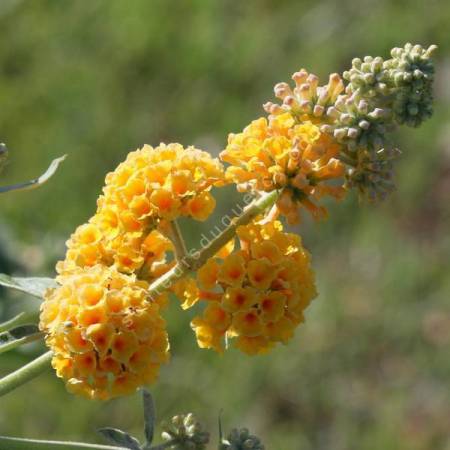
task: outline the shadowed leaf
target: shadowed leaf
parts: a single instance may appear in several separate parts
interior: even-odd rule
[[[54,279],[42,277],[32,277],[28,278],[18,277],[12,277],[8,275],[4,274],[0,274],[0,285],[5,287],[27,293],[38,298],[42,298],[46,289],[51,288],[57,287],[57,283]]]
[[[155,417],[155,408],[152,395],[145,389],[143,389],[143,396],[144,418],[144,424],[145,436],[148,446],[152,443],[154,435]]]
[[[110,442],[121,446],[122,447],[132,450],[140,450],[140,444],[138,440],[129,434],[121,430],[113,428],[108,427],[104,428],[98,430],[98,432]]]

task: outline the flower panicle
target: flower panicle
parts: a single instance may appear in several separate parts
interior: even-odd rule
[[[284,232],[280,219],[284,218],[290,224],[299,223],[305,211],[318,221],[328,216],[325,198],[341,200],[351,188],[370,202],[382,200],[395,189],[394,168],[400,152],[392,143],[388,135],[399,125],[417,126],[432,115],[432,89],[434,70],[432,56],[436,48],[407,44],[392,50],[390,59],[367,57],[353,60],[351,69],[342,74],[331,74],[326,84],[321,85],[317,76],[302,69],[292,75],[293,85],[278,82],[274,92],[280,103],[267,102],[263,107],[268,114],[253,121],[239,133],[231,133],[219,158],[214,158],[204,151],[174,143],[143,147],[128,154],[127,158],[108,174],[94,214],[86,223],[78,227],[68,240],[65,259],[57,264],[59,288],[47,290],[41,310],[40,326],[53,353],[53,366],[70,390],[91,398],[106,399],[132,392],[140,385],[156,381],[160,366],[169,359],[169,343],[163,313],[170,291],[178,297],[184,310],[197,304],[199,311],[191,322],[199,347],[222,352],[231,345],[249,355],[266,353],[278,344],[287,344],[304,318],[304,313],[317,294],[310,256],[298,235]],[[212,246],[201,250],[198,261],[188,254],[177,221],[181,217],[203,222],[213,213],[216,203],[211,189],[234,183],[239,192],[249,192],[256,201],[215,238]],[[204,448],[207,438],[192,416],[178,416],[167,429],[166,438],[180,448]],[[237,430],[228,440],[229,449],[262,448],[258,440]]]

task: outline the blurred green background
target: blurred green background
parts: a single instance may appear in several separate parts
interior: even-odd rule
[[[317,225],[306,219],[299,229],[313,254],[320,295],[308,311],[306,323],[287,347],[280,347],[267,356],[247,357],[233,350],[222,356],[196,348],[187,315],[175,303],[168,313],[173,357],[153,389],[160,418],[192,410],[215,431],[220,408],[225,426],[248,425],[273,450],[450,449],[450,3],[436,0],[365,0],[355,1],[263,0],[228,1],[198,0],[0,0],[0,138],[10,149],[10,161],[1,177],[1,184],[33,178],[44,171],[51,159],[67,152],[69,156],[52,180],[36,191],[3,195],[0,199],[0,271],[23,275],[52,275],[55,261],[63,256],[66,237],[92,214],[105,177],[129,152],[143,144],[175,141],[199,146],[217,154],[224,146],[228,132],[238,131],[263,112],[260,104],[272,98],[272,86],[303,66],[326,80],[328,73],[345,70],[354,56],[388,56],[389,48],[406,43],[438,44],[435,116],[419,129],[401,129],[394,138],[404,153],[398,165],[398,190],[381,206],[361,206],[351,194],[342,204],[330,205],[330,220]],[[0,400],[0,434],[37,438],[97,441],[96,427],[115,426],[139,433],[142,425],[139,395],[104,403],[91,402],[69,395],[51,371]],[[38,310],[36,299],[0,292],[0,321],[25,308]],[[43,350],[32,345],[0,357],[0,375],[9,372]],[[239,199],[230,189],[222,197],[215,220]],[[191,245],[214,221],[189,230]]]

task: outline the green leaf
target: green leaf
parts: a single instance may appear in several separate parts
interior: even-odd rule
[[[34,341],[43,337],[44,333],[40,332],[38,326],[34,325],[22,325],[5,332],[0,333],[0,353],[6,352],[23,344]]]
[[[53,160],[48,168],[44,174],[37,178],[32,180],[12,185],[0,187],[0,194],[3,193],[15,190],[27,190],[36,188],[47,182],[50,177],[55,173],[60,163],[65,159],[67,155],[63,156]]]
[[[143,389],[143,398],[144,420],[144,429],[146,441],[148,446],[150,446],[153,440],[154,436],[154,431],[156,414],[155,413],[155,408],[152,395],[147,389]]]
[[[221,444],[223,440],[223,434],[222,417],[223,410],[222,408],[219,412],[218,419],[219,437],[219,444]]]
[[[0,274],[0,285],[5,287],[27,293],[38,298],[42,298],[46,289],[50,288],[54,288],[58,286],[55,280],[50,278],[40,277],[32,277],[28,278],[18,277],[12,277],[8,275],[4,274]]]
[[[121,430],[114,428],[109,427],[103,428],[98,430],[99,433],[109,441],[114,444],[116,444],[126,448],[130,450],[140,450],[140,444],[138,440],[129,434]]]

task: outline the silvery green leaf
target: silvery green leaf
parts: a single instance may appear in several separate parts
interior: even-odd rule
[[[144,419],[144,424],[145,436],[148,447],[152,443],[154,435],[155,417],[156,416],[155,412],[155,408],[152,395],[147,389],[142,389],[143,397]]]
[[[115,428],[107,427],[98,430],[99,433],[109,441],[112,443],[131,450],[140,450],[140,444],[138,440],[129,434],[121,430]]]
[[[37,178],[29,181],[24,182],[6,186],[0,187],[0,194],[3,193],[15,190],[27,190],[36,188],[40,186],[46,182],[56,171],[59,165],[66,157],[66,155],[58,158],[52,161],[46,172]]]
[[[40,277],[32,277],[28,278],[20,277],[12,277],[8,275],[4,274],[0,274],[0,286],[2,286],[24,292],[39,298],[42,298],[46,289],[50,288],[54,288],[58,286],[55,280],[50,278]]]

